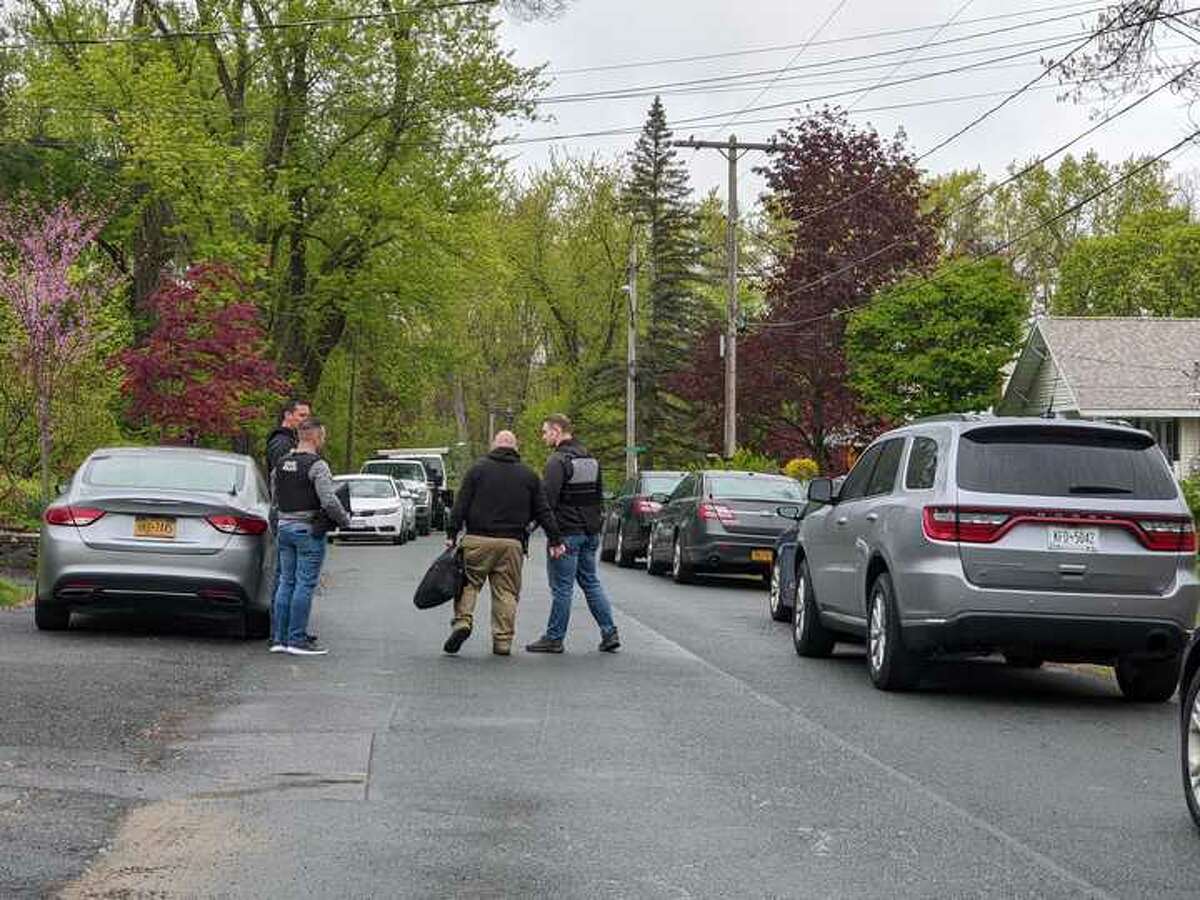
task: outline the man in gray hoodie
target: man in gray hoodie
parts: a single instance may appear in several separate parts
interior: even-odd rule
[[[274,598],[271,652],[282,652],[299,656],[317,656],[329,653],[307,631],[312,599],[318,582],[326,551],[326,521],[331,520],[342,527],[350,525],[350,515],[337,496],[330,466],[319,454],[326,440],[325,429],[317,419],[309,418],[298,426],[298,446],[282,457],[271,474],[272,494],[278,514],[278,533],[279,577]]]

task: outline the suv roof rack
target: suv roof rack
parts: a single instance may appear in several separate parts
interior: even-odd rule
[[[949,413],[924,417],[914,420],[907,424],[914,425],[941,422],[964,422],[979,421],[986,417],[979,414],[973,413]]]

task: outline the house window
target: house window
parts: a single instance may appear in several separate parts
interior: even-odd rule
[[[1178,419],[1134,419],[1131,423],[1134,427],[1144,430],[1153,435],[1168,461],[1173,464],[1180,461],[1180,432]]]

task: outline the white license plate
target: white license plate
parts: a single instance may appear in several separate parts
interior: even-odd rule
[[[1094,553],[1098,551],[1099,537],[1099,528],[1089,528],[1053,526],[1048,529],[1048,549],[1052,551]]]

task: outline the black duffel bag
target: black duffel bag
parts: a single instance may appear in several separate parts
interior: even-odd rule
[[[437,558],[426,573],[417,589],[413,599],[414,605],[419,609],[429,609],[457,599],[461,595],[465,582],[465,572],[461,550],[455,547],[448,549]]]

